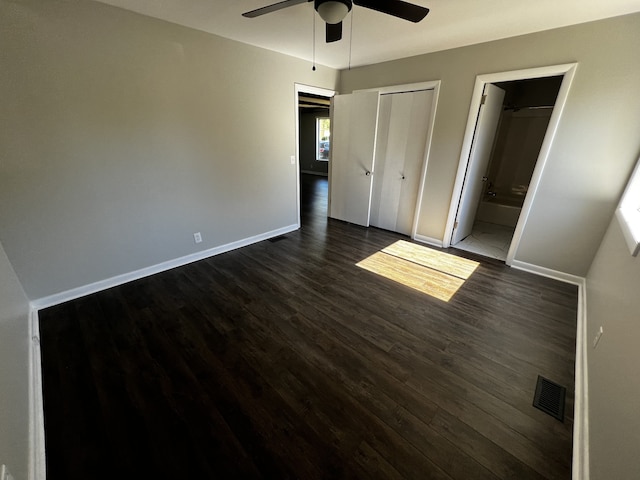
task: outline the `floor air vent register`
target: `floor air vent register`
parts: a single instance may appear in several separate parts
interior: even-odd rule
[[[556,383],[541,376],[538,376],[533,406],[561,421],[565,420],[564,419],[566,388]]]

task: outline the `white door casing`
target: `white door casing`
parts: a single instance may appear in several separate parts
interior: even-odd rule
[[[330,176],[329,191],[329,217],[364,226],[369,226],[372,183],[374,171],[375,145],[378,119],[379,97],[378,92],[358,92],[353,94],[333,96],[331,107],[331,155],[329,165]]]
[[[527,265],[519,261],[515,258],[532,208],[560,121],[567,103],[570,89],[578,67],[578,63],[570,63],[556,65],[478,75],[474,86],[465,133],[462,144],[460,159],[452,193],[451,201],[441,244],[444,248],[449,248],[459,204],[473,139],[478,112],[480,108],[482,93],[486,84],[547,77],[559,75],[563,76],[562,82],[533,173],[507,256],[506,264],[523,268]],[[433,244],[438,245],[438,239],[433,237]]]
[[[479,113],[463,187],[450,245],[455,245],[471,233],[476,213],[483,190],[483,178],[487,170],[494,143],[503,103],[505,91],[497,86],[490,84],[486,84],[483,94],[483,102]]]
[[[300,213],[301,209],[300,200],[300,137],[299,93],[304,93],[324,96],[329,98],[335,95],[335,91],[333,90],[296,83],[294,86],[294,107],[295,123],[295,160],[296,182],[296,215],[298,229],[301,225],[301,218]]]

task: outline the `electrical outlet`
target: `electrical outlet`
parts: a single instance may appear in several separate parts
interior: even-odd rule
[[[10,473],[6,465],[1,465],[0,468],[0,480],[14,480],[14,478]]]
[[[290,161],[291,165],[295,165],[295,155],[291,155],[290,157]]]
[[[195,243],[197,244],[202,242],[202,236],[200,232],[197,232],[193,234]]]
[[[599,330],[596,335],[593,342],[593,348],[595,349],[597,346],[603,333],[603,328],[604,327],[600,326]]]

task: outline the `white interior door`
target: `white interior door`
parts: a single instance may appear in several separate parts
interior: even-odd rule
[[[329,217],[364,226],[369,226],[373,174],[379,100],[379,92],[359,92],[346,95],[337,95],[332,98],[331,113],[331,158],[329,164]]]
[[[466,174],[451,241],[451,245],[455,245],[466,237],[471,234],[476,213],[483,190],[483,178],[486,172],[492,151],[502,108],[505,92],[504,90],[492,84],[486,84],[483,94],[483,103],[480,108]]]
[[[373,181],[373,189],[371,215],[371,225],[409,235],[412,231],[418,193],[432,106],[433,90],[420,91],[386,94],[381,97],[376,150],[376,174]]]

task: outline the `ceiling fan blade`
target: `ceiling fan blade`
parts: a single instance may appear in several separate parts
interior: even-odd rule
[[[336,24],[332,24],[326,23],[326,43],[335,42],[341,40],[342,36],[342,21]]]
[[[400,0],[353,0],[354,4],[403,19],[416,23],[421,21],[429,12],[428,8],[413,4]]]
[[[253,18],[276,11],[293,6],[298,4],[305,3],[313,0],[286,0],[267,6],[263,7],[247,12],[243,13],[242,16],[249,18]]]

